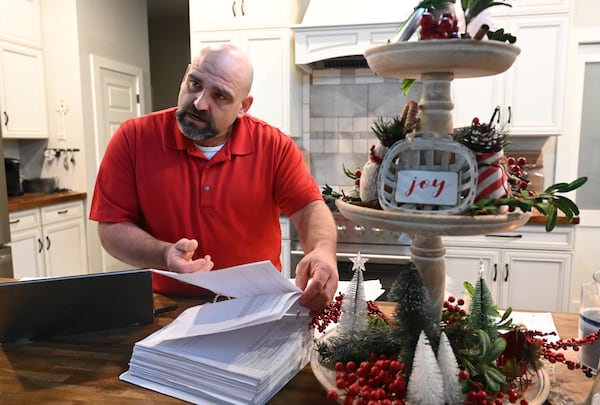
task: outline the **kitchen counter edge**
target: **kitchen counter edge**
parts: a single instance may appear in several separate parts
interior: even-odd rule
[[[50,205],[62,203],[71,201],[84,200],[88,197],[86,192],[65,191],[67,192],[43,193],[28,193],[18,196],[12,196],[8,198],[8,209],[9,213],[28,209],[32,209]]]

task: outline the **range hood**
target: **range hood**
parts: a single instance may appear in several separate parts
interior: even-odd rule
[[[384,44],[393,38],[400,23],[408,18],[418,3],[418,0],[311,0],[300,24],[292,27],[295,35],[295,63],[309,73],[314,69],[333,68],[355,68],[368,67],[363,53],[370,47]]]

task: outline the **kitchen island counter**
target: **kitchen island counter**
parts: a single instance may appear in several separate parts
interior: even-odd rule
[[[87,193],[83,192],[69,191],[60,191],[62,192],[44,193],[28,193],[18,196],[12,196],[8,198],[8,211],[13,212],[28,209],[38,208],[44,206],[62,203],[72,201],[85,200],[87,197]]]
[[[29,342],[0,345],[0,369],[4,370],[0,385],[3,401],[9,403],[46,403],[51,402],[70,403],[92,401],[104,403],[133,403],[180,404],[184,402],[119,380],[119,375],[127,369],[134,343],[169,323],[186,308],[200,304],[202,300],[185,298],[172,299],[155,294],[155,309],[165,308],[177,304],[177,310],[156,315],[154,324],[53,338]],[[332,404],[326,398],[326,394],[308,365],[269,401],[269,405],[308,404]],[[594,380],[586,378],[580,371],[568,371],[566,366],[557,364],[553,376],[560,385],[560,393],[571,398],[577,403],[582,403]],[[565,338],[577,336],[578,314],[553,313],[553,317],[560,335]],[[393,304],[380,302],[380,307],[387,315],[393,311]],[[577,355],[570,350],[566,355],[574,359]]]

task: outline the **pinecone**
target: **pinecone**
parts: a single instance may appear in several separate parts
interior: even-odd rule
[[[497,107],[489,123],[480,123],[479,118],[474,117],[470,127],[463,127],[454,129],[453,139],[474,151],[483,153],[488,152],[497,152],[503,149],[509,142],[509,135],[508,131],[502,130],[498,130],[493,124],[494,119],[499,110]]]

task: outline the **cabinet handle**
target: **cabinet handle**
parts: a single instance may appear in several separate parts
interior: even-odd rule
[[[495,263],[494,266],[494,273],[492,281],[495,282],[496,282],[497,278],[497,263]]]
[[[512,115],[512,111],[511,106],[508,106],[508,119],[507,123],[509,124],[511,123]]]
[[[49,250],[51,246],[51,242],[48,236],[46,236],[46,240],[47,244],[46,250]]]
[[[241,10],[242,16],[245,16],[245,0],[242,0],[241,3]]]
[[[523,237],[523,235],[521,234],[513,235],[495,234],[486,234],[485,237],[488,238],[501,238],[518,239]]]
[[[9,117],[6,111],[3,111],[3,112],[5,119],[4,125],[7,126],[9,121]]]
[[[64,209],[66,210],[61,210],[57,212],[60,216],[61,215],[68,213],[68,209]]]
[[[17,224],[20,222],[20,219],[15,219],[17,220],[9,221],[9,223],[10,225]]]
[[[37,240],[38,242],[39,247],[38,249],[38,253],[41,253],[43,249],[44,246],[42,240],[38,238]]]
[[[509,273],[509,267],[508,263],[506,264],[505,265],[505,273],[504,282],[507,282],[508,281]]]
[[[236,3],[236,1],[234,0],[232,3],[232,10],[231,8],[232,12],[234,18],[235,17],[237,16],[236,13],[235,9]]]

